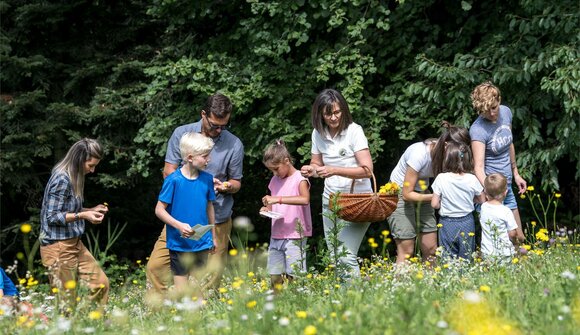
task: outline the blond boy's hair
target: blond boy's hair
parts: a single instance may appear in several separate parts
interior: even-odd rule
[[[487,176],[484,182],[485,193],[492,199],[501,200],[503,199],[505,192],[507,188],[507,178],[503,175],[499,173],[494,173]]]
[[[189,155],[195,156],[208,154],[213,149],[214,143],[212,139],[199,133],[194,132],[186,133],[181,137],[179,147],[182,160],[186,160]]]

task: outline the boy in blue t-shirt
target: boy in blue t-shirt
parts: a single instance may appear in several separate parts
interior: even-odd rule
[[[195,278],[194,272],[203,269],[206,264],[209,253],[213,251],[216,245],[215,236],[215,217],[213,203],[215,199],[213,176],[204,171],[209,161],[209,154],[214,144],[210,138],[198,133],[185,133],[180,140],[180,151],[184,165],[168,176],[165,180],[161,190],[155,210],[156,216],[167,225],[167,247],[170,252],[170,265],[173,273],[175,287],[181,290],[186,287],[188,282],[188,277]],[[212,226],[212,234],[202,233],[208,224]]]

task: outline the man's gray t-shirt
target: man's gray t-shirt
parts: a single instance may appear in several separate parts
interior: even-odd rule
[[[512,177],[512,173],[510,155],[510,147],[513,141],[513,137],[511,129],[512,117],[512,111],[506,106],[500,105],[498,120],[494,123],[480,116],[475,121],[469,130],[472,141],[477,141],[482,142],[485,146],[485,165],[484,170],[486,175],[493,173],[500,173],[508,179],[508,183],[511,183]]]
[[[205,171],[211,174],[222,182],[231,179],[241,180],[243,176],[242,170],[243,166],[244,149],[241,140],[227,130],[223,130],[218,137],[212,139],[215,144],[210,154],[210,160]],[[201,133],[201,120],[197,122],[181,126],[175,129],[169,140],[165,158],[165,162],[181,166],[182,161],[179,146],[180,139],[185,133],[192,132]],[[228,220],[232,214],[233,202],[234,204],[232,193],[216,193],[216,199],[214,203],[215,217],[216,223],[222,223]]]

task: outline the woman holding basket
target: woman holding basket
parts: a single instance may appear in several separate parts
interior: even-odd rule
[[[313,104],[311,117],[313,126],[311,157],[310,165],[306,165],[301,168],[302,175],[306,177],[316,177],[325,178],[322,206],[324,231],[327,247],[333,252],[335,243],[332,231],[334,225],[329,207],[330,194],[338,192],[350,193],[351,185],[354,179],[354,193],[371,193],[372,189],[369,177],[373,169],[373,164],[368,146],[368,142],[361,126],[353,122],[352,116],[347,103],[341,93],[333,89],[324,89],[316,98]],[[340,229],[336,237],[339,243],[338,253],[339,261],[338,267],[340,275],[344,279],[361,276],[357,256],[358,250],[370,223],[358,223],[348,222],[337,218],[337,224]]]

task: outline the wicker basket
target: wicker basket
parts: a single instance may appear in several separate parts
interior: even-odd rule
[[[377,190],[375,174],[367,167],[363,166],[367,171],[371,173],[374,187],[375,193],[367,193],[353,194],[355,182],[354,178],[351,185],[350,193],[334,193],[330,195],[329,208],[335,210],[334,206],[335,204],[337,213],[340,218],[350,222],[374,222],[383,221],[390,216],[397,206],[398,200],[398,195],[378,194]],[[333,199],[337,197],[336,201]]]

